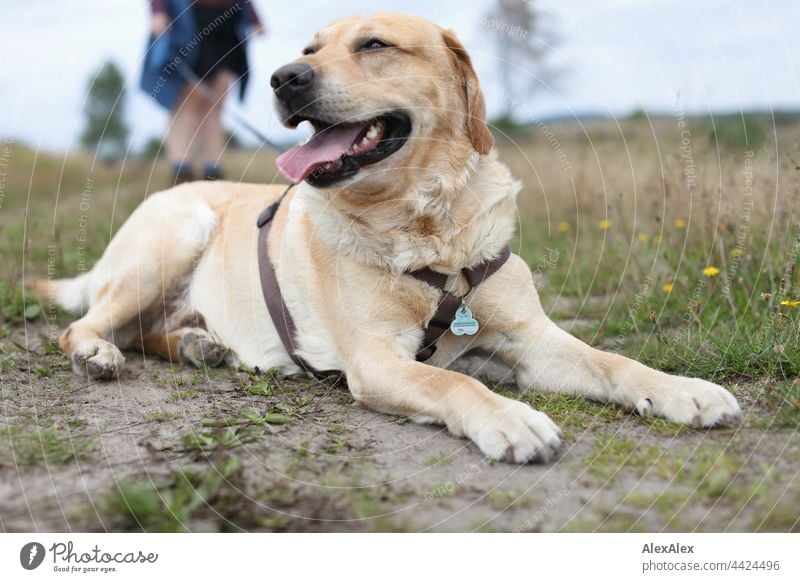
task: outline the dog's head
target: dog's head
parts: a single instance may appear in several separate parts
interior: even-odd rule
[[[374,191],[401,180],[437,164],[448,165],[442,171],[452,173],[471,150],[487,155],[492,146],[493,138],[486,124],[484,100],[468,54],[453,33],[420,18],[399,14],[379,14],[368,17],[353,17],[338,21],[318,33],[306,47],[302,57],[276,71],[271,79],[277,112],[286,126],[292,127],[309,120],[315,132],[307,143],[290,150],[277,159],[281,173],[294,182],[305,181],[318,188],[342,185],[357,178],[359,191]]]

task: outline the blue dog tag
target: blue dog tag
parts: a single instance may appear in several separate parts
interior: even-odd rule
[[[473,317],[473,315],[470,309],[463,305],[456,312],[455,317],[450,326],[451,332],[455,335],[473,335],[477,333],[479,329],[479,324]]]

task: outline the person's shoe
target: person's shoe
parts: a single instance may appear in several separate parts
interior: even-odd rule
[[[223,173],[221,167],[216,165],[209,165],[204,166],[203,179],[208,181],[223,180]]]
[[[183,183],[193,181],[196,179],[193,171],[191,165],[187,164],[173,164],[172,167],[173,174],[171,186],[176,186]]]
[[[172,185],[176,186],[183,183],[195,181],[196,179],[192,170],[187,170],[174,173],[173,181]]]

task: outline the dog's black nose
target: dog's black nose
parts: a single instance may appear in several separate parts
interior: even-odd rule
[[[314,71],[308,64],[300,63],[293,63],[280,68],[272,75],[270,84],[277,96],[283,100],[288,100],[308,89],[314,78]]]

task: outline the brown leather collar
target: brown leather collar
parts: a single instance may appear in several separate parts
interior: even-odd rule
[[[294,185],[290,185],[279,198],[260,214],[257,221],[259,232],[257,251],[262,292],[270,315],[285,349],[296,365],[315,376],[322,377],[341,375],[340,371],[317,371],[296,354],[294,339],[296,332],[296,327],[289,311],[284,302],[273,266],[268,254],[268,236],[271,229],[272,221],[282,201]],[[426,361],[436,352],[436,343],[449,328],[457,309],[461,306],[462,298],[451,294],[444,289],[448,275],[434,271],[428,267],[407,273],[414,278],[440,290],[442,294],[436,311],[424,331],[423,343],[416,355],[417,361]],[[460,272],[470,284],[470,290],[480,284],[503,266],[510,256],[510,249],[507,244],[496,258]]]

